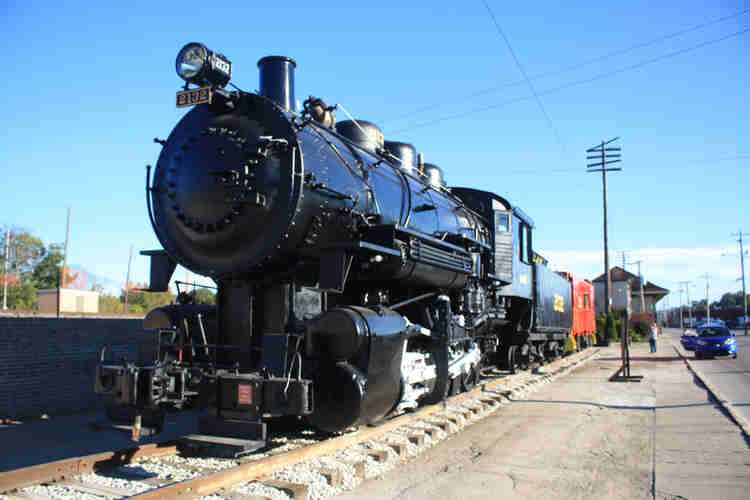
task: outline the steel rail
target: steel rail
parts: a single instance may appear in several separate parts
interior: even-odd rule
[[[127,464],[138,458],[167,456],[177,454],[177,447],[172,441],[163,443],[155,443],[121,450],[104,452],[75,458],[65,459],[8,471],[0,474],[0,492],[5,492],[42,483],[55,482],[71,478],[75,476],[94,472]]]

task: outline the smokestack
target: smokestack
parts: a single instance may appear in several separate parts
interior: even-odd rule
[[[273,101],[283,108],[290,111],[294,111],[296,106],[294,87],[294,74],[296,66],[295,61],[291,58],[283,56],[267,56],[258,61],[260,83],[259,88],[259,94]]]

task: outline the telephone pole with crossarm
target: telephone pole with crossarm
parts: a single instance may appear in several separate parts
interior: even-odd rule
[[[619,168],[608,168],[607,166],[621,161],[621,147],[606,147],[610,144],[618,140],[619,136],[607,141],[603,141],[598,145],[586,150],[587,156],[587,161],[595,160],[594,163],[587,164],[587,172],[602,172],[603,198],[603,229],[604,251],[604,265],[606,277],[605,284],[605,290],[606,312],[611,312],[611,278],[609,268],[608,243],[607,208],[607,194],[606,173],[609,171],[619,171],[623,169]]]

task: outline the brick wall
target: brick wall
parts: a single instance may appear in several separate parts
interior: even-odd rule
[[[122,359],[137,360],[144,355],[143,346],[152,344],[153,334],[142,330],[142,321],[137,319],[47,318],[34,317],[18,318],[0,317],[0,417],[17,418],[70,413],[103,406],[104,400],[93,393],[95,370],[101,346],[105,344],[111,345],[106,359]]]

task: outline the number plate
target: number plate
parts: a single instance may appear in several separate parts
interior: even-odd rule
[[[193,106],[199,104],[207,104],[211,103],[211,98],[212,96],[210,87],[200,87],[202,88],[188,90],[179,92],[176,95],[176,107],[180,108]]]
[[[253,386],[246,384],[239,384],[237,387],[237,400],[238,404],[247,405],[253,404]]]

